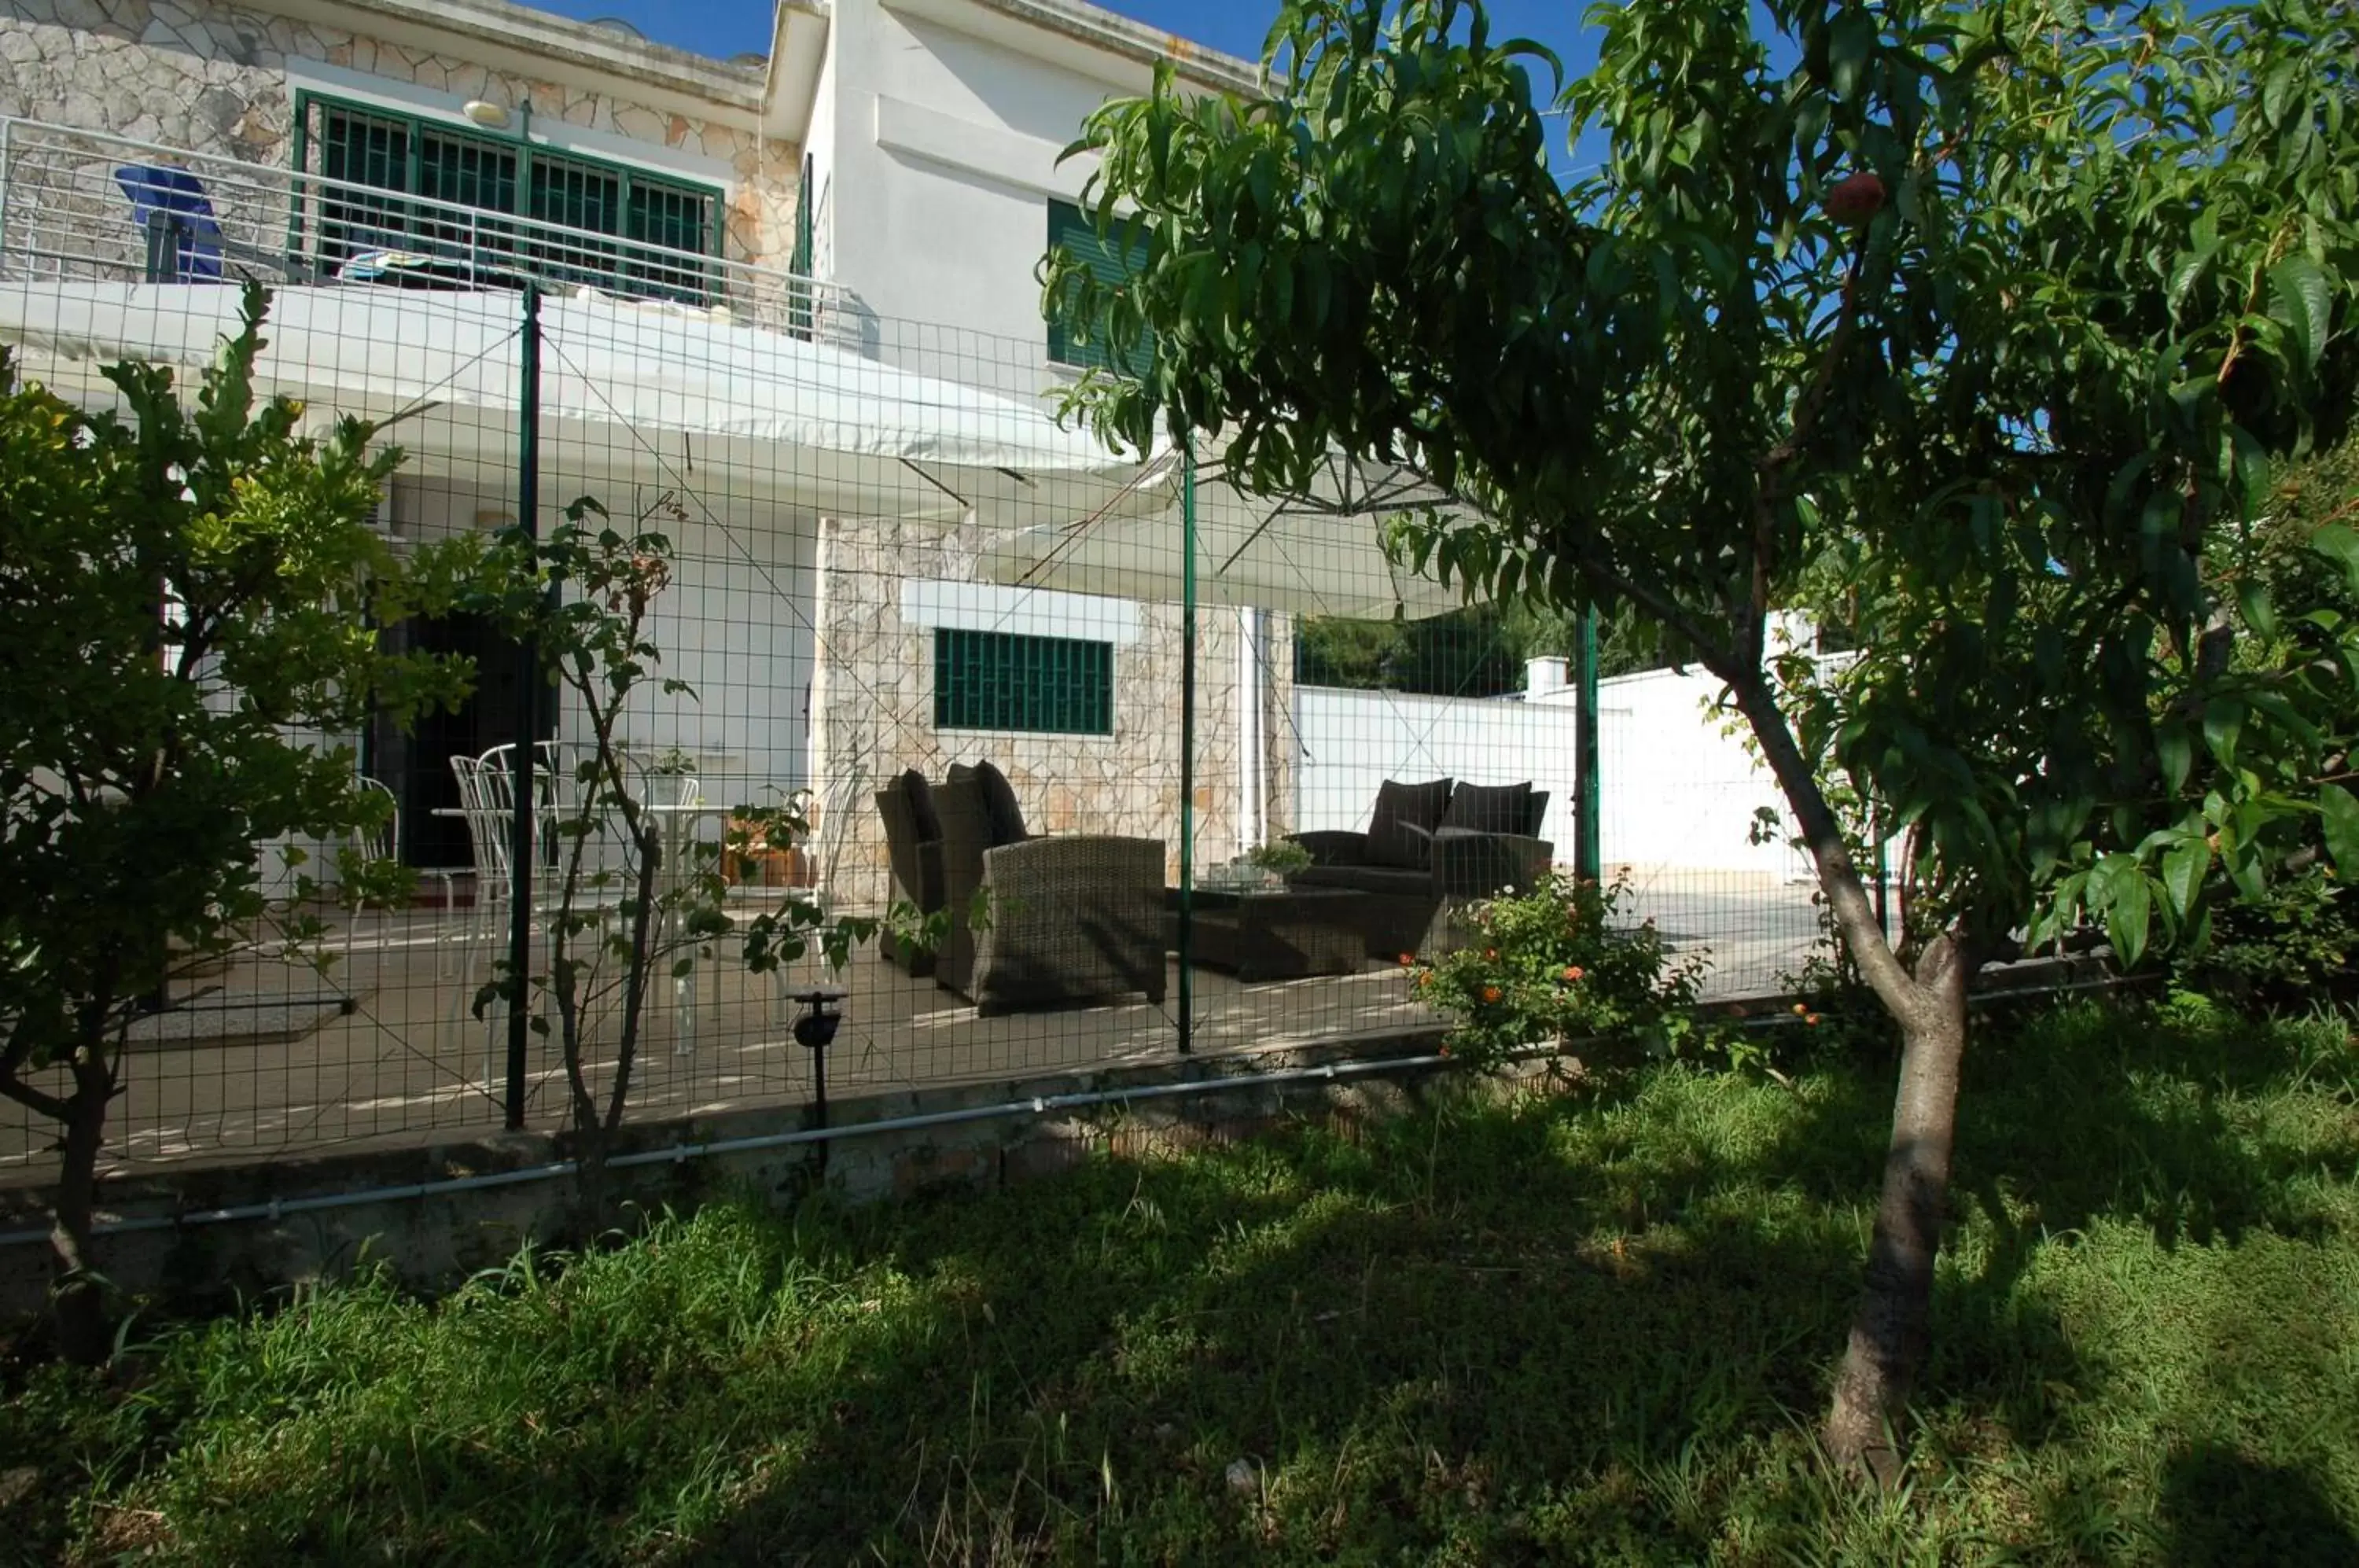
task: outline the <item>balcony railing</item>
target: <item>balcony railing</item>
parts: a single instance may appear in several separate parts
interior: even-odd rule
[[[503,212],[489,212],[283,168],[177,149],[27,119],[0,118],[0,274],[85,277],[150,282],[234,281],[249,276],[269,285],[355,283],[444,289],[517,289],[528,281],[564,293],[585,288],[631,299],[667,301],[716,311],[766,329],[874,354],[875,327],[864,331],[839,288],[793,273]]]

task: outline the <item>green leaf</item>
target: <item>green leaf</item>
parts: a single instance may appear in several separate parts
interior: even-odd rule
[[[2231,699],[2215,698],[2206,703],[2203,719],[2203,729],[2206,745],[2222,768],[2233,770],[2235,766],[2235,753],[2245,716],[2245,705]]]
[[[2145,953],[2148,941],[2151,914],[2151,895],[2145,877],[2133,861],[2128,871],[2114,879],[2107,916],[2107,935],[2123,966],[2135,967]]]
[[[2359,880],[2359,800],[2348,789],[2336,783],[2321,787],[2319,805],[2323,821],[2327,851],[2340,877],[2346,881]]]
[[[2195,907],[2212,856],[2207,840],[2199,833],[2191,833],[2163,857],[2161,883],[2171,911],[2182,921],[2189,918]]]
[[[2169,310],[2175,319],[2190,292],[2196,287],[2209,268],[2212,254],[2209,249],[2182,254],[2169,278],[2167,299]]]
[[[2269,273],[2274,317],[2285,325],[2305,370],[2316,369],[2330,333],[2333,288],[2325,271],[2307,256],[2294,255],[2278,263]]]
[[[1848,102],[1857,96],[1876,39],[1876,24],[1873,15],[1861,8],[1846,8],[1829,27],[1830,81],[1837,99]]]
[[[2342,566],[2354,593],[2359,593],[2359,533],[2345,524],[2331,523],[2318,529],[2311,537],[2310,543],[2313,550]]]
[[[2183,787],[2190,772],[2192,760],[2192,746],[2186,725],[2172,720],[2157,726],[2155,744],[2166,789],[2174,794]]]
[[[2277,632],[2277,622],[2273,605],[2266,587],[2258,582],[2248,579],[2236,584],[2236,597],[2244,618],[2252,630],[2264,638],[2274,638]]]

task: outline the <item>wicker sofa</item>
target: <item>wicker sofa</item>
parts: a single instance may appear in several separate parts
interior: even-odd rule
[[[1470,785],[1442,779],[1415,785],[1385,780],[1364,832],[1313,831],[1292,835],[1313,857],[1312,865],[1288,876],[1291,886],[1352,890],[1363,896],[1360,921],[1371,957],[1430,951],[1436,939],[1436,920],[1453,904],[1490,897],[1510,887],[1530,887],[1549,875],[1555,847],[1538,836],[1549,795],[1526,784],[1499,787]]]
[[[940,867],[949,930],[932,969],[938,984],[969,999],[983,1016],[1137,995],[1159,1004],[1166,989],[1163,844],[1151,839],[1088,834],[1041,836],[1028,834],[1006,780],[986,764],[973,770],[959,768],[931,791],[940,824]]]

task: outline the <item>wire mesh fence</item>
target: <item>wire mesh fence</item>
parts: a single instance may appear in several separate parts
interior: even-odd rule
[[[666,681],[634,690],[612,729],[666,867],[711,866],[722,925],[673,942],[651,983],[625,1099],[633,1117],[809,1101],[814,1062],[791,1031],[813,986],[842,991],[826,1073],[838,1095],[1433,1029],[1397,963],[1436,938],[1450,909],[1573,862],[1582,790],[1577,691],[1560,658],[1533,652],[1385,555],[1384,519],[1434,499],[1410,478],[1338,463],[1315,493],[1279,506],[1225,483],[1214,452],[1114,452],[1054,418],[1046,343],[866,317],[823,288],[698,256],[698,289],[641,258],[594,284],[517,265],[562,243],[451,241],[466,214],[407,197],[397,216],[451,255],[443,268],[321,267],[309,212],[353,222],[353,192],[321,175],[204,167],[210,234],[153,225],[112,176],[134,150],[14,122],[0,158],[0,333],[27,376],[93,407],[114,397],[98,367],[126,357],[198,368],[234,323],[245,253],[277,256],[263,389],[300,399],[310,420],[363,415],[406,453],[376,519],[397,552],[530,522],[545,539],[588,496],[623,534],[660,533],[665,558],[645,625]],[[110,1154],[128,1163],[566,1123],[561,1028],[513,1043],[506,1002],[482,1000],[504,957],[545,973],[561,931],[558,808],[596,715],[492,616],[455,614],[379,627],[384,646],[470,660],[473,694],[454,711],[322,738],[392,797],[386,848],[418,874],[401,908],[326,906],[335,958],[324,973],[254,955],[218,966],[134,1028]],[[1766,989],[1799,967],[1818,929],[1791,852],[1753,831],[1775,796],[1703,708],[1711,694],[1693,676],[1661,670],[1604,681],[1599,702],[1601,861],[1679,945],[1711,954],[1717,993]],[[745,931],[799,910],[862,919],[915,913],[836,965],[814,951],[769,972],[751,963]],[[1466,811],[1455,849],[1393,844],[1376,808],[1386,783],[1433,786]],[[603,1094],[623,1063],[613,991],[579,1026],[588,1083]],[[17,1112],[0,1127],[0,1170],[43,1170],[50,1129]],[[628,922],[612,877],[574,900],[592,947]],[[541,844],[519,870],[507,827],[521,814]],[[807,833],[747,831],[771,808],[790,808]],[[1291,839],[1321,848],[1308,869],[1266,853]]]

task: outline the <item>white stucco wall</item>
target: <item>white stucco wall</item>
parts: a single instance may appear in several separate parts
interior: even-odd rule
[[[1091,169],[1087,161],[1057,162],[1087,114],[1111,95],[1145,91],[1152,77],[1144,64],[1069,49],[1060,54],[1094,60],[1088,69],[1037,57],[868,0],[838,0],[822,94],[832,112],[832,144],[814,126],[809,145],[826,147],[832,160],[832,267],[869,317],[874,349],[897,363],[1006,389],[1035,390],[1049,379],[1036,267],[1047,246],[1047,202],[1052,196],[1077,199]]]
[[[1600,690],[1601,856],[1607,867],[1706,869],[1783,881],[1802,874],[1802,863],[1782,837],[1759,845],[1750,841],[1755,811],[1765,807],[1786,816],[1775,783],[1710,707],[1720,683],[1701,671],[1660,670],[1604,681]],[[1305,687],[1295,695],[1298,809],[1304,828],[1364,829],[1383,780],[1418,781],[1443,776],[1487,785],[1527,781],[1551,793],[1543,830],[1561,865],[1573,861],[1576,692],[1568,688],[1529,700],[1441,698]]]

